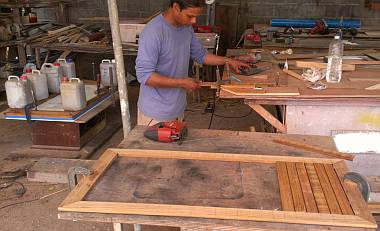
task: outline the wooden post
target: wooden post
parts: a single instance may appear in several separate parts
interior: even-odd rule
[[[110,22],[112,35],[114,52],[116,63],[116,68],[118,85],[120,101],[124,138],[128,135],[131,129],[130,116],[130,112],[129,107],[127,85],[126,86],[125,73],[124,60],[121,39],[119,21],[118,9],[116,0],[108,0],[108,5]]]
[[[57,14],[58,18],[58,22],[64,25],[67,25],[68,23],[67,11],[65,5],[65,3],[61,2],[59,3],[58,4],[58,9]]]

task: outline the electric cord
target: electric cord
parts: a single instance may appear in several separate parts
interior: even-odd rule
[[[214,91],[213,96],[213,108],[211,116],[209,123],[208,129],[210,129],[213,121],[213,119],[215,112],[216,101],[216,97],[215,94],[216,94]]]
[[[219,115],[214,113],[214,116],[223,118],[232,119],[236,119],[248,117],[251,113],[252,115],[253,110],[251,108],[250,111],[246,114],[242,116],[227,116]]]

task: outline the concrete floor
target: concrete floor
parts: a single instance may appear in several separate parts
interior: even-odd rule
[[[107,224],[88,222],[81,222],[65,221],[57,219],[57,207],[63,200],[67,194],[66,185],[60,184],[48,184],[44,183],[28,182],[25,176],[20,177],[15,180],[24,185],[27,191],[22,197],[18,198],[15,194],[17,188],[15,185],[1,190],[2,183],[9,181],[1,176],[8,172],[14,173],[19,170],[24,171],[34,164],[41,157],[34,157],[33,155],[26,157],[21,157],[16,154],[18,149],[27,148],[32,144],[30,136],[30,129],[26,122],[22,121],[16,121],[0,120],[0,221],[2,231],[26,231],[47,230],[52,231],[79,230],[83,231],[90,230],[113,230],[111,224]],[[228,101],[224,100],[218,100],[215,113],[219,116],[214,116],[211,129],[219,129],[249,131],[251,127],[255,127],[257,131],[263,131],[265,127],[262,119],[241,101],[237,100]],[[189,103],[188,108],[185,114],[189,127],[207,129],[209,125],[211,115],[202,113],[208,101],[213,102],[209,92],[202,92],[202,103]],[[138,96],[138,85],[129,87],[129,93],[131,113],[131,119],[133,126],[136,122],[136,104]],[[97,159],[100,154],[108,147],[115,147],[119,144],[123,136],[121,129],[93,155],[90,159]],[[143,227],[143,230],[178,230],[174,228],[160,227]],[[6,103],[3,95],[0,99],[0,112],[6,108]],[[37,199],[55,192],[59,192],[46,198],[39,200]],[[237,117],[246,116],[242,118],[224,118],[220,116],[228,117]],[[127,226],[127,230],[132,230],[131,226]],[[35,200],[31,202],[25,202],[25,201]]]

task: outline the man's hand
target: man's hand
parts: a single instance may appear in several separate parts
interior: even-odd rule
[[[250,66],[246,63],[236,60],[232,59],[228,59],[228,64],[230,67],[231,68],[238,74],[242,71],[239,70],[245,68],[250,68]]]
[[[194,91],[195,90],[199,89],[201,86],[200,87],[200,82],[188,77],[187,78],[179,79],[179,87],[181,87],[186,90],[186,92],[190,93]]]

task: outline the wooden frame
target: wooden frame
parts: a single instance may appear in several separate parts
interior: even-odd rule
[[[139,215],[174,216],[181,217],[208,218],[234,220],[247,220],[269,222],[278,222],[294,224],[303,224],[324,225],[375,229],[377,225],[367,208],[366,204],[362,198],[357,186],[353,183],[341,181],[344,174],[347,170],[345,163],[339,159],[329,159],[264,155],[192,152],[172,151],[113,149],[108,149],[99,159],[93,167],[93,174],[84,178],[59,206],[58,210],[64,212],[75,212],[98,213]],[[298,212],[232,208],[160,204],[134,203],[83,201],[86,195],[99,179],[118,157],[124,158],[128,157],[147,158],[176,159],[199,160],[211,160],[237,162],[276,164],[283,161],[300,162],[307,164],[327,164],[332,166],[335,170],[340,180],[352,209],[353,215],[345,215],[307,212]]]

